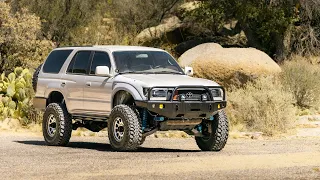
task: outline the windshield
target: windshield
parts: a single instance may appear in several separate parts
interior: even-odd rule
[[[119,51],[113,53],[118,73],[151,73],[158,74],[165,73],[180,74],[184,74],[182,70],[178,64],[168,53],[160,51]]]

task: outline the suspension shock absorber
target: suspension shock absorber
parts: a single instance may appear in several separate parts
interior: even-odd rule
[[[143,130],[147,127],[147,123],[148,115],[147,109],[144,108],[142,111],[142,131],[145,131]]]

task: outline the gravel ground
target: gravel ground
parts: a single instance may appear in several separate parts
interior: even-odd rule
[[[105,137],[72,137],[71,142],[68,147],[52,147],[46,146],[41,136],[28,133],[22,133],[0,132],[0,179],[109,179],[229,179],[320,179],[320,138],[311,138],[268,140],[229,140],[224,150],[220,152],[201,152],[196,145],[193,138],[148,138],[141,148],[136,152],[113,152]]]

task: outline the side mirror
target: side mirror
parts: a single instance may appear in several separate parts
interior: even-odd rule
[[[193,68],[191,67],[186,66],[184,69],[185,74],[189,76],[192,76],[193,74]]]
[[[108,66],[97,66],[95,71],[95,75],[99,76],[103,76],[110,77],[110,70]]]

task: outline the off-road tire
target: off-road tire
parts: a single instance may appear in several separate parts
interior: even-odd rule
[[[141,126],[142,124],[142,120],[139,112],[137,108],[134,107],[136,106],[128,106],[132,109],[133,109],[136,114],[137,118],[138,117],[140,123],[141,121]],[[142,138],[140,142],[140,146],[141,145],[145,142],[146,137],[144,136],[142,136]]]
[[[38,76],[41,68],[42,66],[42,64],[40,65],[36,68],[32,78],[32,85],[35,92],[36,92],[37,84],[38,80]]]
[[[141,145],[145,142],[146,138],[146,136],[143,136],[139,145]]]
[[[52,146],[66,146],[69,142],[71,136],[72,130],[72,118],[70,114],[68,112],[65,105],[56,103],[52,103],[47,106],[47,107],[43,116],[43,122],[42,126],[43,134],[46,144]],[[53,137],[50,136],[48,132],[48,126],[49,116],[53,114],[56,120],[56,130]]]
[[[227,141],[228,137],[228,120],[224,110],[220,110],[214,117],[214,120],[209,124],[211,124],[212,132],[210,135],[203,137],[195,137],[196,142],[199,148],[203,151],[219,151],[223,149]]]
[[[142,131],[141,122],[140,118],[136,114],[135,110],[126,105],[118,105],[113,108],[108,121],[108,134],[110,143],[113,149],[117,151],[132,151],[136,150],[141,143],[142,139]],[[124,126],[124,133],[123,137],[120,142],[117,141],[114,134],[114,122],[117,118],[121,118],[123,122]]]

